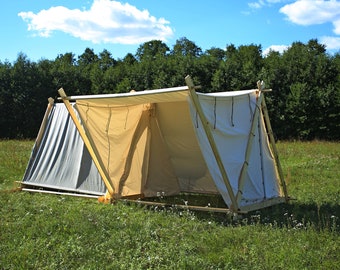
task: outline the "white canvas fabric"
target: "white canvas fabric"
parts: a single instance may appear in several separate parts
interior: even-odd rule
[[[234,193],[235,195],[238,190],[238,181],[245,158],[246,148],[255,110],[256,102],[256,90],[245,91],[211,94],[198,94],[199,101],[212,131],[213,138],[218,146],[218,150]],[[273,157],[269,147],[269,143],[266,134],[261,113],[259,116],[259,122],[254,135],[254,142],[252,145],[251,154],[243,192],[243,196],[240,205],[242,206],[269,198],[280,196],[280,189],[278,183],[278,178]],[[195,130],[207,165],[217,187],[227,204],[231,205],[231,200],[214,155],[205,132],[199,119],[195,108],[192,102],[190,102],[192,121],[197,123]]]
[[[39,147],[34,144],[31,157],[22,181],[28,186],[32,186],[50,188],[60,190],[97,195],[102,195],[106,193],[106,188],[81,138],[64,105],[65,104],[55,104],[52,109],[47,120],[47,124]]]

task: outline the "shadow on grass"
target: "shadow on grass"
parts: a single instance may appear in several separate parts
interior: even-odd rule
[[[282,228],[286,228],[303,229],[312,228],[316,230],[328,230],[340,232],[339,227],[339,215],[340,209],[339,205],[325,204],[318,205],[315,203],[302,203],[294,201],[287,204],[281,204],[270,207],[249,213],[240,220],[246,224],[252,224],[257,223],[267,225],[273,225]]]
[[[226,226],[236,226],[260,224],[280,228],[305,229],[312,228],[318,231],[326,230],[339,233],[340,231],[340,205],[336,204],[326,203],[318,204],[314,202],[304,203],[294,200],[289,203],[276,205],[266,208],[250,212],[246,214],[235,216],[231,214],[212,212],[196,211],[176,208],[174,205],[183,204],[226,208],[225,204],[220,196],[203,196],[181,195],[181,196],[153,198],[152,200],[156,202],[167,202],[168,206],[149,206],[149,208],[156,211],[165,208],[169,208],[169,205],[173,205],[175,207],[170,207],[173,212],[183,213],[183,211],[192,212],[193,215],[200,220],[208,220]]]

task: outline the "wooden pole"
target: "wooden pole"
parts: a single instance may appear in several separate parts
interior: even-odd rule
[[[52,191],[40,189],[27,188],[23,187],[22,190],[23,191],[31,192],[42,193],[48,194],[63,195],[77,197],[89,198],[93,198],[95,199],[99,197],[98,195],[92,195],[76,193],[66,192]]]
[[[286,202],[290,201],[289,200],[286,184],[284,178],[283,172],[279,158],[278,153],[277,147],[276,146],[274,137],[271,125],[267,108],[265,101],[263,98],[262,103],[262,109],[266,125],[267,131],[269,138],[270,144],[272,148],[276,165],[279,174],[279,178],[285,198]]]
[[[190,76],[188,75],[185,79],[187,85],[188,85],[192,101],[197,111],[199,117],[202,123],[203,127],[208,139],[210,146],[212,150],[218,166],[221,174],[229,195],[232,204],[229,206],[232,211],[237,212],[239,209],[238,205],[228,177],[223,163],[216,144],[209,126],[209,123],[206,118],[204,114],[196,92],[195,87],[192,80]]]
[[[49,99],[48,97],[48,102],[49,102],[45,113],[43,119],[43,120],[38,133],[35,144],[35,149],[39,149],[38,148],[41,142],[46,126],[48,117],[53,107],[54,103],[54,99],[50,97]]]
[[[241,170],[238,181],[238,191],[236,197],[237,202],[240,203],[242,196],[245,179],[246,173],[248,169],[249,161],[253,143],[255,136],[255,130],[258,123],[261,103],[263,98],[263,94],[259,91],[258,94],[255,111],[253,117],[251,128],[248,136],[248,140],[246,149],[245,154],[245,159],[243,164]]]
[[[102,164],[99,160],[86,134],[84,129],[80,123],[68,99],[66,94],[62,88],[61,87],[58,91],[73,121],[74,122],[79,133],[84,142],[84,143],[88,150],[97,168],[99,173],[103,180],[107,188],[108,192],[109,193],[105,195],[107,201],[113,199],[114,191],[113,185],[110,180],[107,173]]]
[[[122,198],[121,201],[130,203],[134,203],[149,206],[153,206],[170,207],[174,207],[180,209],[190,210],[201,211],[210,212],[229,213],[234,213],[234,212],[227,208],[208,207],[202,206],[187,205],[175,204],[168,203],[156,202],[138,200],[134,200],[126,199]],[[243,214],[248,213],[245,211],[238,211],[239,214]]]

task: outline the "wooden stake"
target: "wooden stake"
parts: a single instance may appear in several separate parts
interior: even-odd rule
[[[106,200],[109,200],[113,198],[114,192],[113,184],[111,182],[106,171],[106,170],[103,169],[104,167],[98,158],[86,134],[84,129],[80,123],[68,99],[66,94],[62,88],[61,87],[58,91],[73,121],[74,122],[79,133],[84,142],[84,143],[88,150],[98,170],[98,171],[102,178],[107,188],[108,192],[109,193],[104,196]]]
[[[229,196],[231,200],[232,204],[229,206],[231,211],[237,212],[239,207],[237,202],[228,177],[223,163],[217,147],[207,120],[204,114],[200,103],[196,92],[195,91],[195,87],[192,80],[190,76],[188,75],[185,79],[187,85],[188,85],[190,93],[191,98],[196,109],[199,117],[202,123],[203,127],[208,139],[210,146],[212,150],[217,163],[224,182],[226,186]]]

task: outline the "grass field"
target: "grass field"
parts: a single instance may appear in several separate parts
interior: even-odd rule
[[[96,200],[53,195],[33,194],[25,192],[10,192],[16,185],[15,181],[21,180],[33,145],[33,141],[0,141],[0,269],[245,269],[339,269],[340,261],[340,186],[340,143],[322,142],[281,142],[277,144],[282,165],[286,178],[289,195],[296,199],[287,204],[279,205],[244,215],[241,220],[233,220],[229,215],[188,211],[174,208],[147,207],[121,202],[110,205],[99,204]]]

